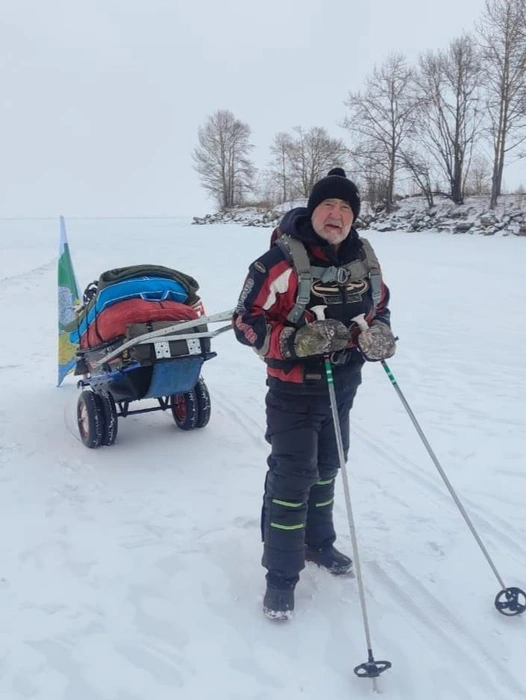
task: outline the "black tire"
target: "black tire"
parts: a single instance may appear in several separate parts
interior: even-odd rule
[[[106,446],[110,446],[114,444],[118,433],[118,419],[115,401],[110,393],[105,392],[97,396],[100,403],[104,417],[103,436],[102,435],[101,445]]]
[[[102,441],[104,432],[104,412],[99,398],[93,391],[84,390],[80,395],[77,404],[77,422],[80,436],[82,441],[85,446],[91,449],[100,447]]]
[[[194,389],[196,395],[198,415],[197,419],[196,428],[204,428],[209,422],[211,413],[211,401],[210,394],[204,379],[200,377]]]
[[[182,394],[172,395],[170,398],[170,405],[173,417],[176,424],[180,429],[188,431],[196,428],[198,420],[198,409],[197,398],[195,390]]]

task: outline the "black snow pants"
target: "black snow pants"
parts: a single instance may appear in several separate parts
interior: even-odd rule
[[[268,461],[269,469],[266,476],[262,515],[262,534],[264,545],[262,564],[274,575],[289,578],[296,577],[304,567],[305,546],[317,549],[332,545],[336,538],[333,523],[333,508],[335,480],[339,467],[339,459],[330,404],[328,395],[298,395],[291,393],[283,393],[270,389],[266,397],[267,430],[266,437],[272,448]],[[349,415],[360,379],[355,386],[346,388],[345,394],[337,395],[338,412],[345,455],[346,459],[349,447]]]

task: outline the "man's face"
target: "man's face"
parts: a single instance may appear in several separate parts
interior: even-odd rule
[[[340,199],[335,198],[322,201],[314,210],[311,217],[312,226],[317,234],[331,244],[336,245],[341,243],[349,234],[354,218],[353,211],[348,203]]]

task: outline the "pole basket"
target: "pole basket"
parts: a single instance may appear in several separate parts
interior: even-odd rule
[[[391,668],[392,663],[388,661],[375,661],[372,655],[372,651],[369,651],[369,658],[367,662],[361,664],[354,668],[354,673],[361,678],[376,678],[382,674],[385,671]]]
[[[497,610],[502,614],[508,616],[515,616],[524,613],[526,609],[526,592],[517,587],[508,587],[499,592],[496,597],[494,603]]]

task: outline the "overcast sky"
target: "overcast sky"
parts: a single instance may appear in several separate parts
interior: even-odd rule
[[[0,216],[55,215],[192,215],[214,210],[192,167],[191,152],[196,143],[197,129],[215,109],[228,109],[251,126],[256,166],[265,167],[273,134],[296,126],[325,126],[331,135],[346,138],[347,133],[337,125],[345,114],[344,101],[349,90],[362,89],[364,77],[394,49],[414,60],[422,50],[443,48],[465,28],[470,29],[482,10],[485,0],[442,0],[438,4],[421,0],[325,0],[268,0],[258,4],[243,0],[5,0],[0,18],[0,88],[3,94],[0,115]]]

